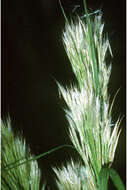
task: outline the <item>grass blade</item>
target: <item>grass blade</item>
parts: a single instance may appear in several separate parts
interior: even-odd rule
[[[120,190],[125,190],[125,187],[120,177],[116,171],[114,169],[110,168],[109,170],[110,176],[112,180],[112,181],[117,189]]]

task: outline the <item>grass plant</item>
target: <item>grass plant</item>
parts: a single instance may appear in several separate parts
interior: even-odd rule
[[[84,7],[86,15],[86,20],[82,19],[79,16],[76,21],[71,20],[70,24],[66,17],[65,31],[63,33],[63,39],[65,50],[67,54],[71,64],[73,71],[77,80],[77,85],[70,84],[70,87],[64,87],[58,83],[59,91],[63,97],[68,107],[65,111],[66,115],[69,125],[69,135],[72,142],[75,148],[79,154],[84,163],[84,166],[86,170],[86,176],[84,173],[84,178],[88,179],[89,183],[84,184],[83,187],[77,188],[75,189],[81,189],[94,190],[101,189],[106,190],[108,187],[108,180],[110,176],[112,179],[112,170],[115,172],[111,167],[114,159],[115,151],[117,146],[118,140],[120,134],[119,125],[120,127],[121,118],[117,119],[116,123],[112,123],[112,118],[111,114],[115,96],[111,105],[109,104],[108,85],[111,72],[111,64],[106,62],[106,57],[108,49],[112,57],[112,53],[109,41],[107,36],[103,34],[104,24],[102,21],[102,14],[100,10],[99,14],[91,18],[88,13],[86,5],[86,1],[84,0]],[[72,167],[67,166],[67,168],[63,167],[61,171],[56,169],[55,170],[59,180],[59,185],[61,190],[64,183],[64,175],[66,176],[67,170],[71,175],[76,175],[74,169],[72,173]],[[114,175],[114,179],[116,178],[113,182],[115,186],[119,189],[125,189],[123,183],[121,186],[121,179],[118,180],[119,185],[117,185],[117,179],[116,175]],[[76,188],[70,188],[66,184],[65,190],[74,189]],[[76,180],[73,180],[73,187],[77,184]],[[68,176],[68,184],[70,180]]]
[[[103,34],[104,24],[102,21],[102,14],[99,10],[97,15],[90,17],[88,13],[85,0],[84,1],[85,19],[79,17],[75,20],[69,22],[61,6],[65,19],[65,30],[63,33],[63,43],[74,73],[77,80],[77,84],[72,84],[68,87],[64,87],[58,83],[59,92],[63,97],[68,107],[65,111],[68,122],[69,134],[74,149],[76,149],[79,154],[82,161],[80,162],[75,162],[72,160],[64,166],[64,165],[60,168],[52,168],[56,174],[58,180],[56,180],[59,190],[107,190],[109,177],[111,178],[115,186],[119,190],[126,190],[117,172],[112,167],[113,162],[118,141],[121,130],[119,128],[122,117],[119,117],[116,123],[112,123],[112,118],[111,113],[116,94],[110,106],[110,97],[108,93],[108,87],[111,71],[111,63],[106,63],[107,50],[109,51],[112,57],[112,53],[108,37]],[[1,167],[2,171],[2,190],[34,190],[45,189],[45,185],[40,188],[40,180],[41,174],[36,160],[41,157],[59,149],[65,146],[72,147],[71,145],[63,145],[41,155],[34,157],[31,154],[30,149],[21,135],[15,135],[11,127],[11,121],[7,120],[6,124],[2,122],[2,163]]]

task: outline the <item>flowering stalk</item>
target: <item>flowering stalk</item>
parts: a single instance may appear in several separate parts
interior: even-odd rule
[[[112,54],[108,38],[103,35],[103,31],[104,25],[102,22],[102,16],[100,12],[98,16],[95,16],[93,20],[88,16],[85,0],[84,2],[84,6],[86,13],[86,22],[78,17],[76,21],[71,20],[71,24],[66,20],[65,30],[63,34],[63,40],[65,49],[71,64],[72,68],[77,80],[78,85],[73,85],[65,88],[58,83],[59,90],[69,108],[65,110],[66,114],[69,124],[69,131],[71,140],[74,146],[84,162],[86,170],[86,178],[90,179],[90,184],[84,186],[88,190],[94,190],[98,189],[100,182],[100,173],[104,166],[105,167],[110,168],[113,161],[118,140],[120,133],[119,127],[121,121],[120,117],[114,125],[112,122],[111,113],[113,107],[109,105],[108,84],[111,72],[111,64],[106,65],[105,59],[108,48],[112,56]],[[55,170],[58,177],[63,182],[62,178],[58,176],[60,176],[60,170]],[[70,189],[66,187],[65,189]]]

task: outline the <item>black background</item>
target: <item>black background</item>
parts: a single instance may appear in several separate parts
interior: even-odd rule
[[[31,148],[32,152],[37,155],[63,144],[70,144],[67,129],[67,123],[64,112],[62,109],[65,105],[64,101],[59,98],[57,86],[54,81],[54,78],[65,86],[71,81],[75,81],[69,61],[63,47],[61,35],[64,28],[64,18],[61,11],[58,0],[25,0],[27,1],[21,0],[3,0],[2,3],[2,117],[4,120],[9,113],[12,120],[13,129],[20,131],[22,130],[25,137]],[[92,11],[102,8],[103,14],[103,19],[105,22],[105,31],[108,32],[111,45],[114,57],[112,59],[112,72],[109,87],[109,92],[112,99],[119,86],[121,88],[116,100],[113,110],[113,122],[115,122],[119,115],[125,115],[125,1],[116,1],[112,0],[108,1],[100,0],[87,0],[87,7]],[[52,189],[56,189],[53,180],[53,174],[51,166],[59,166],[64,163],[72,157],[77,158],[77,154],[71,150],[65,148],[46,157],[39,160],[39,164],[42,169],[42,174],[47,180],[48,185]],[[125,120],[124,118],[121,124],[122,130],[114,161],[113,166],[119,173],[125,183]],[[72,11],[75,5],[80,5],[80,8],[76,10],[81,16],[83,13],[83,5],[82,1],[76,0],[63,0],[62,4],[67,16],[73,15]]]

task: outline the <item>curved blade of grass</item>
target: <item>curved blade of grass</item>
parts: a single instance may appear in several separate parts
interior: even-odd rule
[[[116,171],[114,169],[110,168],[102,168],[99,175],[100,182],[98,190],[107,190],[108,188],[108,181],[109,177],[111,178],[114,185],[117,189],[118,190],[125,190],[125,187],[120,177]]]
[[[116,171],[114,169],[110,168],[109,170],[110,176],[112,180],[113,183],[118,190],[125,190],[125,187],[120,177]]]
[[[64,16],[65,19],[68,24],[69,22],[66,15],[61,3],[61,1],[59,0],[60,7]]]
[[[6,170],[6,171],[14,168],[22,165],[23,164],[27,163],[28,162],[36,160],[43,157],[56,151],[65,147],[69,147],[74,149],[75,148],[71,145],[64,145],[57,147],[50,150],[37,156],[31,158],[26,160],[21,163],[17,163],[16,161],[17,164],[14,163],[10,164],[8,164],[10,165],[3,169],[5,170]]]

